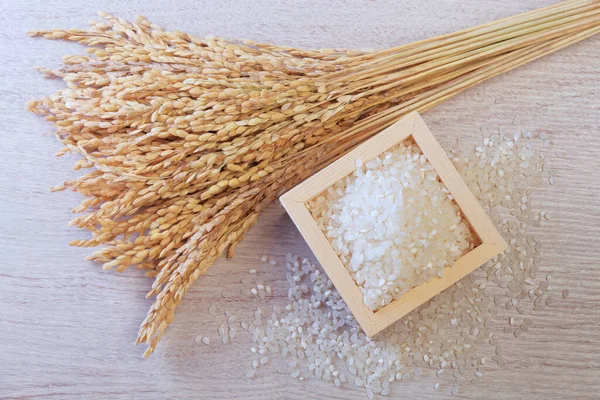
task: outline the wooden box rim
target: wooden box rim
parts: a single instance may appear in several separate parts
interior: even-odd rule
[[[464,277],[483,264],[502,252],[507,246],[503,239],[481,206],[418,113],[413,112],[363,143],[330,165],[301,183],[280,197],[280,201],[364,331],[369,336],[373,336]],[[307,208],[306,203],[326,189],[356,169],[356,159],[360,158],[364,164],[410,137],[417,144],[453,197],[481,243],[454,263],[453,267],[445,267],[443,278],[436,278],[411,290],[378,311],[373,312],[365,305],[359,288],[335,252],[329,241],[319,227]]]

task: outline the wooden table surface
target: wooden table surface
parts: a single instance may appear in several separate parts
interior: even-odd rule
[[[258,268],[260,277],[274,286],[274,295],[261,305],[284,304],[287,288],[283,268],[261,265],[257,259],[264,253],[283,258],[288,251],[310,257],[310,252],[279,204],[271,206],[241,244],[233,261],[220,260],[188,293],[157,352],[149,360],[142,360],[143,348],[132,345],[150,302],[143,297],[152,282],[133,269],[122,274],[108,273],[83,259],[89,250],[68,247],[68,242],[84,234],[66,226],[79,195],[69,192],[50,194],[47,188],[77,174],[70,169],[74,158],[53,158],[59,147],[49,124],[23,110],[26,100],[52,92],[63,83],[45,80],[32,69],[37,65],[55,67],[63,55],[83,52],[78,45],[27,38],[24,33],[31,28],[83,27],[99,8],[129,19],[139,13],[166,27],[203,35],[218,35],[309,47],[383,48],[447,32],[550,4],[551,0],[456,0],[368,1],[322,0],[275,2],[264,0],[225,1],[183,0],[149,2],[140,0],[83,2],[58,0],[21,2],[4,0],[0,2],[0,115],[1,126],[0,157],[0,398],[79,398],[314,399],[365,399],[365,392],[350,386],[341,388],[313,379],[303,383],[289,377],[290,369],[276,361],[252,380],[245,378],[251,359],[248,337],[240,336],[224,347],[218,340],[217,326],[223,322],[225,309],[240,315],[253,311],[260,302],[242,296],[240,279],[247,276],[248,268]],[[571,297],[537,315],[532,330],[506,345],[507,368],[488,371],[480,383],[462,385],[457,397],[468,399],[501,399],[598,398],[600,390],[600,148],[600,37],[596,37],[485,83],[424,114],[424,119],[446,148],[455,137],[472,146],[482,129],[544,130],[548,134],[552,151],[552,170],[558,184],[536,191],[534,205],[548,211],[554,218],[538,233],[544,245],[542,273],[552,272],[554,290],[570,289]],[[392,398],[443,398],[449,396],[450,379],[436,392],[432,391],[433,377],[427,376],[412,382],[392,384]],[[209,346],[194,343],[197,335],[208,335],[212,340]],[[206,312],[210,303],[216,303],[220,314],[213,317]],[[221,296],[223,289],[236,294],[226,299]]]

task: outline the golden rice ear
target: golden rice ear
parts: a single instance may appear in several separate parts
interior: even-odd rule
[[[248,230],[262,210],[278,196],[409,113],[426,110],[483,81],[598,33],[600,2],[571,1],[435,38],[378,52],[359,52],[351,50],[307,50],[219,38],[199,38],[181,32],[167,31],[145,20],[132,23],[105,13],[98,14],[106,20],[87,29],[31,31],[30,35],[72,41],[95,49],[86,56],[67,56],[62,67],[50,74],[65,80],[67,87],[50,96],[28,104],[28,108],[56,126],[58,138],[69,151],[83,155],[94,169],[64,185],[93,200],[76,209],[86,212],[72,223],[88,231],[91,237],[74,243],[79,246],[109,245],[117,249],[102,260],[104,267],[120,271],[140,263],[154,262],[158,273],[149,296],[157,297],[140,330],[140,342],[148,343],[150,355],[162,335],[155,328],[173,320],[175,309],[195,279]]]

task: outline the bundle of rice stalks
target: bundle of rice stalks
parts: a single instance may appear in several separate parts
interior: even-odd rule
[[[66,182],[53,190],[71,189],[87,197],[74,211],[86,213],[72,220],[71,225],[90,230],[92,238],[72,241],[72,245],[86,247],[106,245],[88,258],[103,264],[103,268],[121,271],[130,266],[147,269],[147,275],[156,278],[148,295],[156,298],[141,326],[137,341],[149,344],[145,356],[152,353],[174,316],[174,311],[191,284],[227,250],[229,258],[246,231],[255,223],[260,212],[282,193],[410,111],[424,111],[478,83],[600,32],[600,1],[580,0],[567,2],[442,36],[374,53],[333,49],[311,50],[213,38],[202,39],[182,32],[168,32],[140,16],[134,24],[101,12],[104,22],[93,23],[87,30],[30,31],[30,35],[78,42],[87,46],[88,56],[65,56],[63,67],[55,71],[39,68],[47,78],[62,78],[68,87],[46,98],[29,102],[27,108],[55,124],[58,138],[65,146],[57,155],[73,152],[83,155],[74,168],[92,170],[75,180]]]

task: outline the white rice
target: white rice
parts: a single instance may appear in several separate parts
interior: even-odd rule
[[[434,390],[443,390],[452,395],[458,395],[459,383],[479,381],[487,375],[486,368],[506,367],[510,361],[510,350],[518,326],[521,337],[535,334],[532,315],[536,309],[535,300],[541,297],[545,301],[550,290],[548,277],[542,281],[536,279],[540,257],[540,241],[530,232],[529,227],[545,224],[547,220],[531,207],[532,189],[548,179],[544,159],[525,142],[532,136],[526,133],[507,136],[495,135],[489,137],[481,152],[466,152],[452,160],[463,177],[510,245],[509,249],[373,338],[366,337],[323,271],[311,262],[291,255],[286,255],[288,300],[285,304],[276,304],[276,296],[268,300],[273,303],[272,311],[258,308],[253,314],[239,315],[240,325],[250,336],[250,371],[246,377],[254,379],[256,370],[263,368],[280,370],[286,364],[292,378],[302,381],[317,378],[342,387],[350,385],[364,389],[369,399],[390,393],[394,381],[424,380],[435,371],[442,382],[431,382]],[[569,291],[564,289],[561,298],[568,297]],[[226,325],[218,330],[224,337]],[[512,316],[514,325],[508,325]],[[254,282],[265,287],[264,282]],[[508,333],[502,333],[505,325]],[[230,325],[229,337],[233,329]]]
[[[309,203],[309,209],[344,264],[359,286],[363,295],[364,302],[371,310],[375,311],[397,299],[413,288],[443,274],[444,268],[449,266],[472,247],[473,240],[468,225],[445,186],[438,179],[438,175],[416,144],[406,141],[363,165],[361,161],[357,160],[357,170],[319,195]]]

